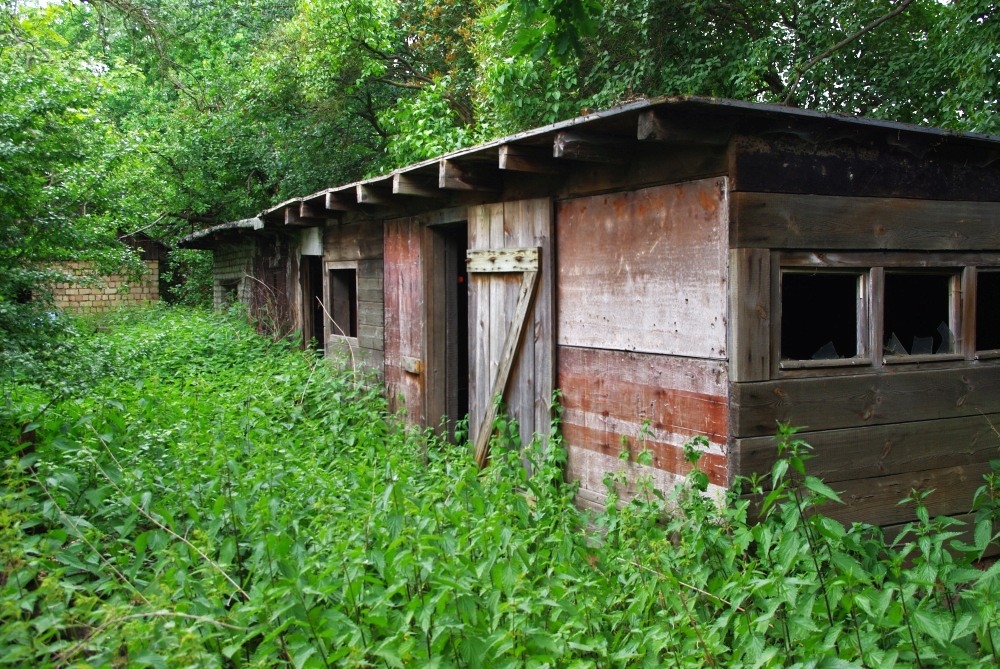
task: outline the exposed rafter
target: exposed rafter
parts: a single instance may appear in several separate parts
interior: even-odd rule
[[[612,136],[574,131],[559,131],[555,136],[553,143],[553,156],[557,158],[588,162],[617,165],[622,165],[631,161],[636,148],[636,142]]]
[[[558,163],[552,156],[551,152],[539,147],[510,144],[506,144],[499,147],[499,169],[504,170],[544,174],[559,174],[561,169]]]
[[[732,134],[731,128],[721,124],[697,124],[672,118],[663,112],[654,109],[640,112],[638,116],[637,127],[637,139],[641,141],[652,141],[676,144],[700,144],[718,146],[727,144]]]
[[[402,173],[394,173],[392,180],[392,193],[398,195],[404,195],[427,198],[439,198],[443,195],[438,188],[429,180]]]
[[[442,158],[439,162],[439,173],[438,184],[439,188],[446,189],[468,191],[493,191],[498,190],[498,171],[496,167],[491,169],[484,165],[465,163],[460,163],[456,161]]]

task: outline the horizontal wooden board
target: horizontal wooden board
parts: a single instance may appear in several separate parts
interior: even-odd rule
[[[536,246],[526,248],[508,248],[485,250],[467,250],[466,270],[471,273],[518,272],[535,271],[539,270],[539,250]]]
[[[651,431],[648,436],[642,436],[641,424],[631,424],[611,419],[597,419],[594,426],[582,425],[586,418],[567,410],[562,428],[562,433],[570,450],[590,450],[617,459],[624,459],[623,452],[628,451],[628,460],[634,462],[641,451],[648,450],[651,458],[650,469],[685,476],[692,470],[692,465],[685,460],[683,445],[687,439],[659,431]],[[726,456],[720,453],[704,452],[699,460],[699,468],[706,472],[711,483],[721,486],[728,485],[728,465]]]
[[[958,522],[947,527],[949,532],[958,532],[961,534],[954,539],[971,545],[974,541],[975,513],[961,513],[947,517]],[[906,523],[883,526],[884,537],[888,545],[898,538],[903,543],[912,543],[917,541],[912,532],[908,532],[905,536],[900,536],[907,527]],[[995,557],[1000,554],[1000,543],[994,542],[987,547],[982,557],[986,559]],[[1000,523],[993,523],[993,535],[1000,531]]]
[[[626,446],[634,453],[646,447],[651,451],[655,468],[685,474],[689,469],[682,456],[683,444],[696,436],[705,436],[710,443],[704,464],[716,483],[725,484],[727,476],[726,446],[728,442],[727,387],[724,362],[595,349],[559,347],[557,384],[562,389],[563,431],[571,448],[581,448],[616,456]]]
[[[564,201],[557,208],[558,290],[558,342],[563,345],[647,352],[719,359],[726,358],[727,280],[728,249],[726,179],[710,179],[694,182]]]
[[[614,456],[585,449],[569,449],[566,467],[566,476],[569,481],[579,482],[577,502],[582,507],[597,510],[603,509],[608,495],[608,491],[605,480],[609,473],[624,472],[626,479],[625,485],[619,485],[616,491],[622,501],[626,501],[634,497],[638,491],[637,481],[641,477],[645,477],[654,488],[666,494],[684,481],[684,477],[670,472],[621,460]],[[723,494],[723,488],[710,483],[708,496],[716,498]]]
[[[851,132],[841,139],[812,134],[768,134],[746,135],[735,138],[731,144],[730,176],[733,191],[800,193],[869,197],[895,197],[946,200],[995,201],[1000,188],[1000,161],[969,162],[967,151],[957,144],[950,150],[938,150],[929,144],[916,148],[898,144],[898,133],[887,133],[882,144],[873,138],[871,143],[853,141]]]
[[[975,463],[968,465],[904,473],[888,476],[837,482],[830,486],[840,494],[843,505],[831,503],[822,506],[818,509],[823,514],[844,522],[862,522],[879,525],[889,525],[908,522],[915,518],[914,506],[910,504],[900,505],[900,501],[910,496],[913,490],[923,492],[934,491],[924,500],[931,516],[948,516],[970,512],[975,490],[983,484],[983,476],[990,471],[988,463]]]
[[[353,222],[344,224],[330,224],[324,230],[324,260],[329,261],[339,261],[381,259],[384,253],[383,230],[381,224],[371,223]]]
[[[734,437],[752,437],[773,435],[778,421],[815,431],[982,415],[1000,412],[1000,364],[995,360],[948,369],[918,370],[908,371],[901,367],[887,367],[877,372],[847,376],[790,379],[762,382],[733,384],[731,391],[731,426]]]
[[[931,492],[923,501],[931,516],[968,516],[976,489],[983,484],[983,476],[990,470],[987,463],[976,464],[904,473],[893,475],[834,482],[829,485],[838,495],[842,503],[828,502],[819,505],[810,510],[846,524],[857,522],[888,528],[897,535],[901,525],[916,520],[915,505],[911,503],[899,503],[912,496],[913,490],[922,493]],[[759,496],[749,495],[755,507],[763,500]]]
[[[1000,457],[1000,413],[949,419],[914,422],[814,432],[802,432],[797,435],[812,447],[807,465],[808,472],[829,483],[852,479],[860,479],[985,462]],[[769,472],[777,458],[776,444],[770,436],[735,440],[732,452],[734,472],[744,474]]]
[[[846,197],[777,193],[739,192],[731,194],[730,205],[731,240],[734,247],[821,249],[938,250],[973,250],[1000,249],[1000,202],[943,201],[873,197]]]

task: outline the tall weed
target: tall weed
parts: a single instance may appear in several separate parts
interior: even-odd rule
[[[26,379],[14,386],[1,424],[6,441],[0,491],[0,666],[311,667],[955,666],[993,663],[997,633],[997,568],[974,570],[971,562],[994,542],[995,486],[984,484],[972,543],[964,544],[949,521],[929,518],[918,494],[910,500],[920,520],[892,544],[871,526],[843,527],[814,511],[837,494],[806,472],[807,448],[789,428],[782,432],[783,457],[768,478],[748,482],[722,502],[705,497],[706,477],[697,469],[673,496],[663,497],[640,479],[636,498],[589,517],[573,507],[574,488],[563,481],[564,452],[556,419],[548,439],[517,445],[517,425],[499,420],[490,468],[480,473],[465,445],[451,445],[401,426],[387,411],[376,383],[337,370],[315,355],[257,336],[242,321],[199,311],[155,309],[121,314],[80,335],[82,341],[63,362],[64,376],[89,380],[68,393]],[[698,443],[687,454],[697,464]]]

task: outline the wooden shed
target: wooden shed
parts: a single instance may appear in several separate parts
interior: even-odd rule
[[[439,426],[468,414],[473,441],[483,442],[491,423],[492,398],[500,394],[526,439],[548,427],[553,390],[561,390],[569,479],[580,481],[579,503],[599,506],[605,498],[604,475],[622,468],[621,449],[650,448],[654,464],[639,468],[665,489],[687,472],[682,445],[700,435],[710,444],[702,462],[714,486],[727,487],[737,475],[768,470],[776,455],[772,439],[778,421],[792,423],[815,449],[811,470],[843,494],[846,505],[829,511],[836,517],[893,526],[910,520],[911,509],[896,504],[913,489],[936,489],[928,501],[932,514],[965,515],[1000,442],[1000,138],[702,97],[645,100],[524,133],[283,203],[261,214],[263,227],[321,236],[322,254],[295,258],[298,287],[288,293],[302,327],[321,336],[330,352],[347,349],[383,375],[389,399],[416,425]]]

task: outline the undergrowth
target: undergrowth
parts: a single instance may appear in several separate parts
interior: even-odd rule
[[[453,446],[406,429],[389,415],[376,384],[341,371],[311,354],[259,337],[237,319],[198,311],[153,309],[112,315],[97,332],[79,324],[75,342],[46,373],[9,377],[0,416],[4,447],[0,496],[0,665],[22,667],[411,667],[957,666],[994,663],[998,631],[998,568],[973,569],[973,561],[994,542],[995,480],[985,484],[977,502],[979,521],[964,544],[951,520],[929,518],[918,494],[909,500],[919,520],[891,544],[870,526],[844,527],[810,510],[837,495],[805,471],[807,448],[787,427],[781,434],[782,457],[771,474],[720,503],[703,495],[707,479],[698,469],[667,499],[641,479],[637,497],[591,517],[578,512],[562,475],[565,453],[557,431],[522,448],[514,442],[517,427],[500,421],[489,469],[479,472],[466,446]],[[696,464],[698,443],[687,450]]]

